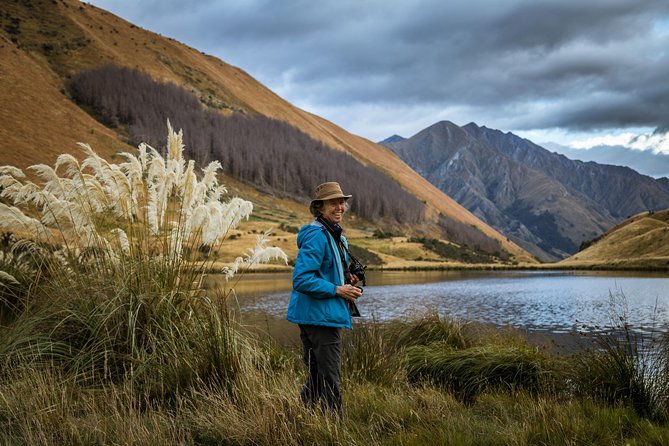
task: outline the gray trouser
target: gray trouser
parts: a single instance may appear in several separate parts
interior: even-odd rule
[[[322,410],[330,410],[339,415],[342,415],[342,405],[340,373],[341,365],[341,328],[300,324],[300,336],[304,349],[304,362],[308,369],[308,375],[307,380],[301,391],[300,396],[303,403],[309,407],[316,407],[319,402]]]

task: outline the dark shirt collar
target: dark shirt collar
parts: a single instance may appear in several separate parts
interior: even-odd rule
[[[341,235],[344,229],[338,224],[334,224],[330,222],[322,216],[318,216],[316,220],[320,222],[326,229],[334,238],[338,243],[341,239]]]

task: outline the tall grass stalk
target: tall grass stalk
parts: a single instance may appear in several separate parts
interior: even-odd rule
[[[657,320],[650,321],[649,328],[633,327],[629,321],[629,313],[626,295],[621,291],[609,292],[609,306],[611,325],[607,330],[596,332],[593,336],[595,350],[578,356],[573,379],[577,391],[580,395],[594,398],[611,405],[626,405],[632,407],[640,416],[656,420],[665,421],[669,418],[669,338],[660,328]]]

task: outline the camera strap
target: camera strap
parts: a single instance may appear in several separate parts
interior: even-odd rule
[[[317,217],[317,221],[321,223],[326,230],[333,238],[338,249],[343,269],[346,271],[348,270],[348,266],[346,261],[346,257],[344,253],[345,249],[350,257],[350,253],[346,247],[341,240],[341,236],[343,229],[338,225],[333,225],[321,216]]]
[[[345,272],[348,271],[348,267],[344,253],[344,249],[348,255],[350,260],[357,262],[341,239],[341,235],[344,230],[338,225],[333,225],[319,215],[316,220],[322,224],[325,229],[333,238],[338,249],[342,267]],[[353,301],[346,300],[350,315],[353,317],[360,317],[361,314],[355,302]]]

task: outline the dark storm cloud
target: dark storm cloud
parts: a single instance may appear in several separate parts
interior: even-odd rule
[[[442,109],[457,110],[462,115],[451,119],[471,120],[506,129],[526,129],[559,127],[580,129],[635,126],[660,127],[669,125],[669,3],[665,0],[509,0],[469,0],[465,1],[417,0],[400,2],[347,0],[329,1],[146,1],[98,0],[94,3],[148,29],[173,37],[240,67],[294,103],[338,114],[347,108],[352,114],[357,107],[400,108],[412,107],[430,113]],[[328,116],[345,127],[347,117]],[[426,116],[426,123],[437,121]]]

